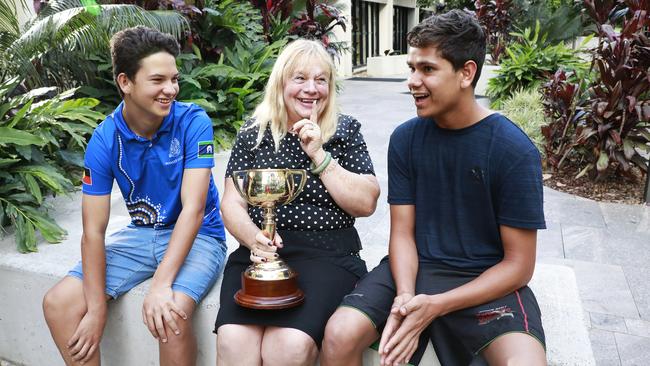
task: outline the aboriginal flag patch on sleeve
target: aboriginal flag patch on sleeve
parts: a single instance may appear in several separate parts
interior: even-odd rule
[[[92,182],[91,169],[84,167],[84,170],[82,179],[82,183],[88,185],[92,185]]]
[[[198,143],[198,158],[213,158],[214,156],[214,150],[213,141],[201,141],[199,142]]]

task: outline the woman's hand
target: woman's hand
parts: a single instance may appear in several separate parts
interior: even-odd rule
[[[309,119],[303,119],[295,123],[289,133],[297,134],[299,138],[301,147],[315,164],[319,164],[325,156],[325,154],[322,148],[323,143],[321,134],[321,130],[318,124],[318,115],[319,109],[316,101],[315,100],[311,111],[311,115]]]
[[[250,260],[256,263],[262,263],[278,257],[277,249],[283,247],[282,239],[276,232],[275,235],[274,240],[270,240],[261,229],[256,236],[256,242],[249,248],[251,252]]]

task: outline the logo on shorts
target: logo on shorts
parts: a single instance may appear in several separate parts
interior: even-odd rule
[[[502,318],[507,317],[514,318],[514,314],[511,308],[506,306],[502,306],[497,308],[487,310],[479,311],[476,315],[478,321],[478,325],[485,325],[495,320],[498,320]]]
[[[92,186],[91,168],[84,167],[84,170],[82,179],[82,183],[86,185]]]
[[[213,158],[214,154],[214,149],[213,142],[211,141],[202,141],[198,142],[198,158]]]
[[[173,158],[177,157],[180,153],[180,143],[178,139],[177,138],[173,138],[170,144],[169,153],[169,158]]]

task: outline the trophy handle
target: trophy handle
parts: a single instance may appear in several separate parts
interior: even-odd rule
[[[305,169],[297,169],[293,170],[287,170],[287,176],[291,178],[287,180],[291,191],[289,200],[283,204],[287,204],[293,201],[302,191],[306,183],[307,177]],[[300,181],[296,187],[295,177],[300,175]]]

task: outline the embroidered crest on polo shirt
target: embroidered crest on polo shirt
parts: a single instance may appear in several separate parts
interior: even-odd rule
[[[214,150],[213,141],[199,141],[198,144],[198,158],[213,158],[214,156]]]
[[[86,185],[92,186],[92,182],[91,169],[86,167],[84,167],[83,175],[82,179],[82,183]]]
[[[180,153],[181,149],[180,148],[180,143],[178,139],[174,137],[171,141],[169,149],[169,158],[173,158],[177,157]]]

